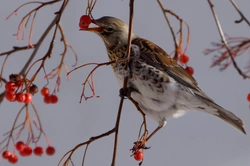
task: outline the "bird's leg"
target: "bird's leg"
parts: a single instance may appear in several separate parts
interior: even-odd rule
[[[145,145],[150,138],[152,138],[152,136],[158,132],[164,125],[160,125],[162,126],[158,126],[148,137],[146,137],[146,139],[144,139],[145,137],[143,136],[146,136],[148,135],[143,135],[136,143],[135,141],[133,148],[131,149],[133,153],[133,155],[140,149],[141,149],[145,150],[151,148],[149,147],[148,147]]]
[[[134,148],[133,146],[132,150],[134,153],[138,151],[140,149],[148,149],[151,147],[148,147],[145,145],[147,141],[151,138],[152,138],[152,136],[158,132],[163,126],[158,126],[148,137],[147,136],[145,140],[144,138],[138,140],[138,141],[134,143]]]
[[[132,149],[129,149],[132,151],[132,155],[130,156],[132,156],[136,153],[141,149],[146,150],[144,149],[148,149],[151,147],[146,147],[145,145],[148,133],[146,122],[146,119],[145,114],[141,109],[139,106],[139,105],[131,96],[131,92],[135,92],[140,93],[139,91],[133,88],[129,88],[130,90],[129,89],[130,93],[128,97],[127,95],[128,98],[134,105],[141,114],[143,118],[143,121],[140,128],[137,141],[133,143],[135,144],[134,145]],[[143,127],[144,125],[144,131],[142,135],[142,132]],[[124,92],[122,88],[120,91],[121,92],[122,90],[122,94]]]
[[[159,126],[147,137],[146,142],[151,138],[152,138],[152,136],[160,130],[163,126]]]

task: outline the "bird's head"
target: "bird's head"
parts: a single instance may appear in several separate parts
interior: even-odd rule
[[[90,27],[85,30],[89,31],[94,32],[100,36],[103,40],[107,48],[113,50],[123,46],[127,44],[128,40],[128,36],[129,30],[128,25],[121,20],[113,17],[108,16],[104,16],[104,17],[94,20],[92,20],[92,23],[98,26],[96,27]],[[135,36],[132,32],[132,39],[136,37]]]

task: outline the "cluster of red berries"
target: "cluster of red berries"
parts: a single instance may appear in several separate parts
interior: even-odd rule
[[[5,85],[6,94],[5,92],[5,97],[8,101],[13,102],[17,101],[18,102],[30,103],[32,100],[32,94],[33,94],[37,93],[38,89],[38,87],[37,86],[33,84],[29,87],[27,92],[25,93],[24,94],[22,88],[24,81],[19,75],[15,74],[11,74],[9,77],[9,83],[8,81]]]
[[[185,54],[183,54],[179,56],[179,61],[183,64],[187,64],[189,60],[189,56]],[[195,74],[194,73],[194,72],[193,68],[186,65],[186,66],[185,70],[191,75]]]
[[[30,146],[26,145],[21,141],[20,141],[16,143],[15,147],[19,152],[20,156],[25,157],[30,156],[32,153],[33,150],[34,155],[39,156],[41,156],[44,152],[44,151],[43,147],[39,146],[36,146],[32,151],[32,148]],[[7,159],[10,163],[14,164],[17,163],[18,159],[18,156],[16,154],[9,152],[11,151],[5,150],[7,151],[3,151],[2,154],[3,159]],[[51,156],[55,154],[55,148],[51,146],[48,146],[46,149],[46,154],[49,156]]]
[[[34,84],[33,84],[26,89],[28,89],[26,93],[23,93],[22,87],[24,83],[24,81],[20,76],[20,75],[15,74],[11,74],[9,77],[9,83],[8,81],[5,85],[6,94],[5,92],[5,97],[8,101],[13,102],[17,101],[18,102],[30,103],[32,100],[32,94],[34,94],[38,92],[38,87]],[[44,87],[41,91],[42,96],[44,96],[44,103],[49,104],[54,104],[58,102],[58,97],[55,95],[53,94],[49,95],[50,91],[48,88]],[[26,82],[28,81],[27,79]]]
[[[81,16],[79,24],[79,28],[82,30],[86,30],[91,23],[92,20],[91,19],[89,15],[85,15]]]
[[[14,164],[17,163],[18,159],[17,155],[16,154],[12,154],[12,153],[8,151],[4,151],[2,154],[3,159],[7,159],[10,163]]]
[[[58,97],[56,95],[52,94],[50,96],[49,92],[50,94],[50,90],[47,88],[45,87],[41,89],[41,95],[44,96],[44,103],[49,104],[54,104],[58,102]]]

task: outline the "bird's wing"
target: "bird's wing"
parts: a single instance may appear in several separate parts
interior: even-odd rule
[[[188,74],[184,68],[183,68],[173,59],[162,49],[160,47],[149,41],[141,38],[137,38],[132,41],[132,44],[137,45],[140,49],[140,57],[145,63],[165,72],[168,76],[172,77],[175,81],[184,86],[181,86],[195,95],[203,99],[205,103],[206,103],[211,106],[218,111],[216,111],[216,112],[208,110],[204,112],[206,112],[214,115],[228,123],[243,133],[246,134],[242,120],[239,118],[234,114],[218,105],[210,98],[199,88],[197,83],[195,79],[189,74]]]
[[[196,95],[197,95],[204,99],[214,103],[214,101],[205,94],[198,86],[198,84],[194,78],[181,66],[172,58],[161,48],[155,44],[148,40],[141,38],[137,38],[132,41],[132,44],[137,45],[140,49],[140,56],[145,62],[146,63],[161,70],[165,71],[167,75],[173,78],[174,80],[183,85],[183,87],[190,91]]]

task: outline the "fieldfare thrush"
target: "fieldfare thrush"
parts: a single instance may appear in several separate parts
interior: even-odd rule
[[[196,110],[214,115],[223,120],[245,134],[246,134],[242,120],[233,113],[223,108],[217,104],[202,91],[193,77],[161,48],[149,40],[143,39],[132,33],[131,52],[129,62],[127,68],[124,61],[118,63],[113,63],[112,67],[120,85],[122,88],[125,77],[128,77],[128,82],[127,87],[131,90],[129,95],[133,100],[137,102],[141,110],[149,117],[158,122],[158,126],[155,130],[149,137],[150,137],[160,129],[165,126],[168,118],[177,118],[185,114],[189,110]],[[108,55],[110,61],[123,59],[127,58],[126,52],[127,48],[129,30],[128,25],[119,19],[113,17],[106,16],[92,21],[98,27],[90,27],[85,30],[94,32],[102,38],[106,47]]]

